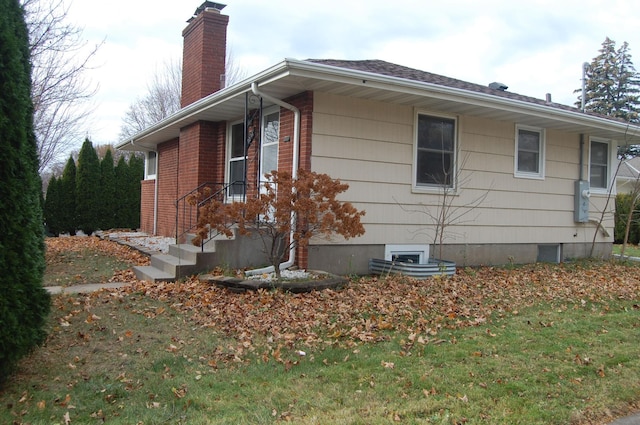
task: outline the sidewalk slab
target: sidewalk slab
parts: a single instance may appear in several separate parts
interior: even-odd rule
[[[640,425],[640,413],[639,413],[623,418],[618,419],[610,423],[610,425]]]

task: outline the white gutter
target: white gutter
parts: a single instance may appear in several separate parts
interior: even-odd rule
[[[300,140],[299,131],[301,115],[298,108],[281,100],[259,91],[258,87],[258,83],[255,81],[251,83],[251,89],[254,94],[286,109],[291,110],[294,114],[294,124],[292,174],[293,179],[297,178],[297,172],[299,165],[299,146]],[[296,247],[292,242],[289,252],[289,260],[280,264],[280,270],[284,270],[292,266],[295,261],[295,253]],[[244,273],[247,275],[257,275],[265,273],[270,273],[274,271],[274,266],[269,266],[264,268],[251,270]],[[296,222],[295,212],[291,212],[291,222],[290,241],[293,242]]]

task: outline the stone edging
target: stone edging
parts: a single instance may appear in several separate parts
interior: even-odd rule
[[[295,281],[288,281],[280,282],[235,278],[237,277],[204,275],[200,276],[200,280],[205,281],[230,290],[234,292],[244,292],[248,290],[256,291],[259,289],[281,289],[288,292],[297,293],[302,293],[327,289],[334,289],[344,287],[348,282],[348,278],[321,272],[322,275],[326,275],[326,278]]]

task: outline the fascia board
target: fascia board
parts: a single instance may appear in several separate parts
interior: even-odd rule
[[[622,135],[640,136],[640,127],[628,123],[618,122],[606,118],[589,115],[579,111],[564,110],[550,106],[539,105],[521,100],[488,95],[454,87],[444,86],[432,83],[416,81],[357,70],[352,70],[339,67],[303,61],[288,59],[287,61],[292,69],[291,74],[312,78],[317,78],[342,83],[347,83],[424,96],[425,94],[436,99],[454,101],[476,106],[496,109],[579,125],[597,128],[618,133]]]
[[[116,149],[122,149],[154,134],[179,124],[181,122],[186,122],[203,111],[221,104],[230,99],[251,91],[251,83],[254,81],[272,81],[282,78],[287,75],[286,60],[262,72],[203,98],[190,104],[168,117],[116,145]],[[155,148],[147,147],[150,151]],[[141,147],[146,148],[142,144]]]

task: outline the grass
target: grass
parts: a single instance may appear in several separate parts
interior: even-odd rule
[[[197,305],[198,293],[181,300],[167,295],[154,297],[138,292],[112,291],[89,294],[54,296],[47,343],[22,362],[18,371],[0,392],[0,423],[27,424],[266,424],[290,421],[301,424],[601,424],[630,409],[640,400],[640,306],[637,299],[612,298],[592,300],[590,296],[573,299],[541,300],[522,308],[498,309],[475,327],[457,327],[454,320],[443,318],[438,327],[414,332],[397,324],[365,340],[316,326],[317,338],[312,344],[294,336],[273,340],[266,334],[246,335],[240,322],[235,333],[222,331],[223,327],[211,322],[193,321],[206,307]],[[382,313],[375,306],[357,311],[364,321]],[[526,285],[517,271],[507,270],[503,275],[520,285]],[[260,299],[265,309],[277,308],[266,292]],[[293,296],[273,298],[309,302],[313,298]],[[77,273],[78,262],[74,261],[68,272]],[[414,313],[408,311],[396,312],[400,318]],[[405,310],[406,304],[394,304]],[[637,268],[628,272],[637,275]]]
[[[98,251],[91,249],[84,249],[77,251],[69,251],[54,253],[50,254],[50,258],[47,265],[47,272],[44,279],[43,286],[69,286],[88,283],[103,283],[108,281],[113,275],[115,270],[120,270],[129,268],[130,264],[117,258],[111,256],[103,255]],[[69,272],[76,269],[76,272]]]
[[[625,256],[638,257],[640,257],[640,246],[636,245],[627,245],[625,248]],[[621,253],[622,245],[614,245],[613,248],[613,254],[619,254]]]

